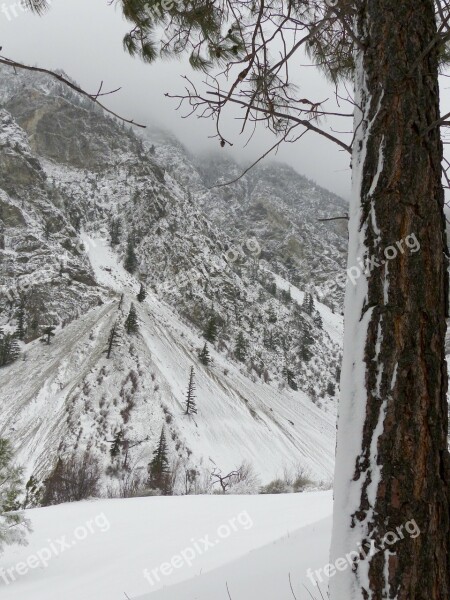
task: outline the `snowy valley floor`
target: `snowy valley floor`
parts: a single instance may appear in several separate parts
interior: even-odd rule
[[[293,598],[289,577],[297,600],[311,598],[305,586],[319,599],[320,595],[307,576],[307,568],[317,569],[327,564],[331,527],[332,494],[328,491],[285,495],[156,497],[119,500],[89,501],[27,511],[33,530],[27,547],[9,547],[0,558],[0,595],[3,600],[133,600],[234,600],[287,600]]]

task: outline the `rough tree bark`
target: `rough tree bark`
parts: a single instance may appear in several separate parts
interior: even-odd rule
[[[336,572],[330,580],[330,600],[352,600],[392,598],[399,600],[446,600],[450,599],[449,458],[447,447],[448,418],[446,405],[447,375],[444,347],[448,296],[447,273],[447,251],[441,179],[442,146],[438,127],[428,129],[439,117],[439,97],[437,47],[428,50],[436,32],[433,0],[360,0],[356,32],[363,45],[357,56],[356,87],[357,109],[353,161],[353,195],[351,209],[349,267],[353,267],[346,293],[344,356],[341,385],[342,397],[339,414],[332,561],[351,553],[354,568]],[[377,260],[370,272],[357,277],[357,269],[370,258]],[[414,520],[421,534],[410,536],[404,525]]]

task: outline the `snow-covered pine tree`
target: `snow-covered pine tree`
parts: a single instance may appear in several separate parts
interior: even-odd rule
[[[9,333],[5,333],[0,327],[0,366],[5,366],[15,361],[19,357],[20,351],[17,341],[13,335]]]
[[[213,344],[216,340],[218,331],[217,321],[217,317],[214,315],[208,319],[203,335],[205,339],[209,342]]]
[[[237,360],[241,362],[245,361],[247,354],[247,343],[243,334],[240,330],[236,339],[234,351],[234,354]]]
[[[195,385],[194,378],[195,374],[193,365],[191,366],[188,386],[185,404],[185,414],[187,415],[196,414],[197,412],[196,404],[195,399]]]
[[[111,458],[113,459],[117,458],[120,454],[123,446],[124,438],[124,434],[123,429],[119,429],[115,435],[111,444],[110,453]]]
[[[5,545],[16,544],[26,545],[26,535],[30,528],[28,520],[19,512],[10,513],[19,509],[19,498],[22,486],[22,469],[13,465],[13,450],[9,441],[0,437],[0,554],[3,550]]]
[[[292,390],[298,390],[298,386],[296,381],[294,372],[286,365],[285,366],[282,371],[282,373],[285,378],[287,383]]]
[[[140,289],[137,295],[137,299],[139,302],[143,302],[145,299],[147,295],[146,289],[145,288],[141,282],[140,287]]]
[[[280,292],[280,298],[283,302],[287,304],[291,302],[292,301],[291,288],[290,286],[287,290],[282,289]]]
[[[133,302],[130,307],[129,313],[125,321],[125,329],[128,334],[134,334],[139,331],[139,327],[137,314],[136,309]]]
[[[272,329],[264,329],[263,336],[263,346],[269,350],[274,350],[276,345],[276,337],[273,332]]]
[[[309,362],[313,355],[311,348],[314,341],[311,332],[310,325],[303,319],[301,329],[301,335],[299,343],[299,353],[300,359],[304,362]]]
[[[217,338],[217,317],[213,314],[208,320],[204,331],[203,336],[210,344],[214,344]]]
[[[151,489],[159,489],[163,494],[167,494],[169,490],[169,483],[170,471],[168,455],[168,448],[164,428],[163,426],[157,446],[153,453],[153,458],[148,467],[149,478],[148,479],[148,484]]]
[[[124,267],[129,273],[133,273],[137,270],[138,262],[135,252],[134,241],[133,236],[129,235],[128,238],[125,258],[124,263]]]
[[[115,246],[119,244],[121,239],[121,230],[122,230],[120,218],[112,218],[110,224],[110,234],[111,246]]]
[[[120,335],[118,329],[118,325],[116,321],[113,326],[108,336],[107,347],[104,352],[106,353],[108,359],[110,358],[113,348],[118,346],[120,342]]]
[[[17,326],[15,334],[15,337],[20,340],[24,340],[26,333],[26,319],[25,302],[22,297],[20,300],[19,306],[17,310],[16,316],[17,322]]]
[[[314,311],[314,299],[311,293],[309,292],[305,292],[303,301],[302,305],[303,311],[312,316]]]
[[[318,311],[316,311],[313,318],[314,322],[317,326],[319,329],[323,329],[323,321],[321,315]]]
[[[199,356],[200,362],[206,366],[210,365],[211,359],[208,347],[207,348],[207,343],[205,342],[204,346],[200,352],[199,351]]]

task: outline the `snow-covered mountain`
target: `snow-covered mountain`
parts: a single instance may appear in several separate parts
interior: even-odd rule
[[[110,453],[111,442],[120,430],[133,447],[126,458],[128,468],[143,475],[161,430],[165,426],[171,457],[186,469],[210,472],[215,468],[227,472],[247,460],[266,482],[299,462],[316,482],[332,478],[337,387],[342,338],[339,290],[323,304],[316,299],[323,282],[339,274],[346,241],[339,224],[317,223],[317,218],[345,212],[345,203],[282,165],[266,165],[242,178],[233,188],[210,188],[213,181],[227,180],[240,170],[232,161],[212,157],[209,164],[191,155],[169,135],[154,129],[141,138],[47,76],[2,70],[0,146],[0,323],[4,333],[22,331],[21,357],[0,369],[1,402],[0,433],[12,438],[27,474],[45,478],[57,458],[88,448],[102,462],[105,492],[116,484],[119,474]],[[184,403],[191,365],[195,371],[197,415],[184,415]],[[137,311],[139,332],[128,335],[124,324],[133,302]],[[206,366],[199,359],[208,326],[215,332],[207,346],[212,360]],[[109,358],[105,353],[113,324],[120,337]],[[55,327],[49,346],[40,339],[47,326]],[[141,303],[136,297],[142,283],[148,295]]]
[[[290,167],[284,164],[264,163],[248,170],[235,162],[224,152],[193,157],[171,136],[151,129],[146,136],[155,148],[154,159],[182,184],[194,191],[198,202],[212,221],[231,238],[239,248],[246,239],[256,239],[260,245],[260,258],[268,262],[273,270],[301,288],[313,285],[322,302],[340,311],[343,303],[343,283],[330,285],[344,269],[346,264],[347,230],[347,203],[341,198],[301,176]],[[331,221],[319,221],[331,217],[341,217]]]

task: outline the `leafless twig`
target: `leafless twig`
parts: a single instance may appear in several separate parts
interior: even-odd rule
[[[140,128],[146,128],[146,126],[138,123],[133,120],[127,119],[121,116],[105,106],[97,100],[101,96],[109,95],[120,90],[120,88],[107,92],[101,93],[103,82],[101,84],[99,90],[96,94],[90,94],[63,76],[51,70],[40,67],[35,67],[23,64],[3,56],[0,56],[0,63],[14,68],[15,69],[19,69],[42,73],[46,74],[59,81],[68,87],[97,104],[107,113],[126,123],[133,125]]]

